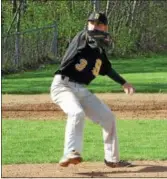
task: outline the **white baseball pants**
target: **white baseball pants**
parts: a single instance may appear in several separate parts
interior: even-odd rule
[[[55,76],[51,85],[51,97],[54,103],[58,104],[60,107],[68,116],[65,133],[64,154],[65,155],[73,150],[75,150],[80,153],[82,152],[83,137],[84,121],[86,116],[93,121],[101,125],[103,129],[104,151],[105,155],[104,157],[107,161],[114,162],[119,162],[119,155],[118,142],[116,130],[116,121],[114,116],[110,108],[101,101],[93,94],[86,88],[82,85],[74,82],[70,82],[68,77],[66,77],[63,80],[61,75],[55,75]]]

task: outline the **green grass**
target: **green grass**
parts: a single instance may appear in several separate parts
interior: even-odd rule
[[[128,60],[122,59],[124,60],[113,60],[112,64],[115,69],[126,79],[135,86],[137,92],[148,93],[167,92],[167,56],[158,56],[160,57],[144,58],[134,59]],[[47,65],[45,68],[34,71],[24,72],[16,74],[3,76],[2,81],[2,94],[32,94],[45,93],[49,93],[52,80],[55,72],[58,66],[56,65]],[[107,77],[99,76],[87,87],[93,92],[122,92],[121,86],[113,81]]]
[[[64,132],[65,122],[64,120],[51,121],[47,120],[43,121],[12,120],[11,120],[2,120],[2,164],[27,163],[51,163],[58,162],[63,153]],[[121,159],[136,160],[167,160],[167,134],[166,130],[167,122],[166,120],[118,120],[117,123],[120,146]],[[101,127],[95,124],[90,121],[86,121],[84,133],[84,147],[83,156],[85,161],[103,161],[104,152],[103,151],[103,145]]]

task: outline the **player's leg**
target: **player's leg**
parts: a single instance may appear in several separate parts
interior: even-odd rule
[[[79,101],[72,91],[68,84],[64,84],[58,77],[58,80],[54,79],[51,88],[51,97],[54,103],[58,104],[63,111],[68,115],[68,119],[66,125],[65,133],[64,152],[64,156],[67,158],[66,156],[73,155],[73,153],[71,154],[72,151],[77,152],[76,156],[78,156],[78,153],[81,153],[82,149],[83,133],[84,124],[84,120],[85,114],[82,107],[79,102]],[[67,165],[70,163],[75,163],[68,160],[68,162],[64,164]],[[73,157],[71,156],[70,156],[71,158]]]
[[[107,105],[106,105],[101,101],[93,94],[90,93],[89,96],[84,98],[81,102],[81,104],[87,116],[92,120],[97,123],[101,125],[103,129],[104,150],[105,154],[105,159],[108,161],[114,162],[118,162],[119,160],[119,155],[118,142],[116,128],[116,122],[115,117],[113,113],[109,108]]]
[[[119,156],[119,151],[117,134],[116,127],[116,121],[115,117],[113,113],[108,106],[101,101],[93,94],[89,92],[88,91],[88,96],[84,98],[81,102],[81,104],[87,116],[95,122],[100,124],[102,126],[103,130],[104,149],[105,157],[104,155],[104,160],[106,165],[114,168],[115,167],[121,167],[128,166],[132,166],[131,163],[124,161],[120,161]]]

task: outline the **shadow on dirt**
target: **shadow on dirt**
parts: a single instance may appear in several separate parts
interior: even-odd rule
[[[126,169],[126,170],[117,171],[105,172],[95,171],[87,172],[77,173],[75,174],[82,175],[90,177],[106,177],[106,175],[114,174],[115,172],[115,174],[132,173],[147,173],[151,172],[152,173],[157,172],[155,173],[162,172],[167,172],[167,166],[152,166],[154,165],[148,166],[148,165],[145,167],[141,169],[133,171],[130,171],[130,169],[134,168],[132,167],[137,167],[139,166],[140,167],[145,165],[135,165],[135,166],[127,168]],[[128,170],[129,168],[129,172]]]

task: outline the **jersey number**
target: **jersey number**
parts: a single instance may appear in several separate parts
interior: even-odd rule
[[[92,71],[93,75],[96,76],[98,75],[102,64],[102,61],[99,59],[97,59],[95,65],[95,66]]]
[[[93,75],[96,76],[98,75],[102,64],[102,61],[99,59],[97,59],[94,67],[92,71]],[[85,70],[85,68],[87,65],[87,61],[85,59],[81,59],[79,64],[76,64],[75,66],[78,71],[82,71],[84,68]]]
[[[80,64],[76,64],[75,66],[78,71],[82,71],[87,65],[87,61],[85,59],[81,59],[80,62]]]

